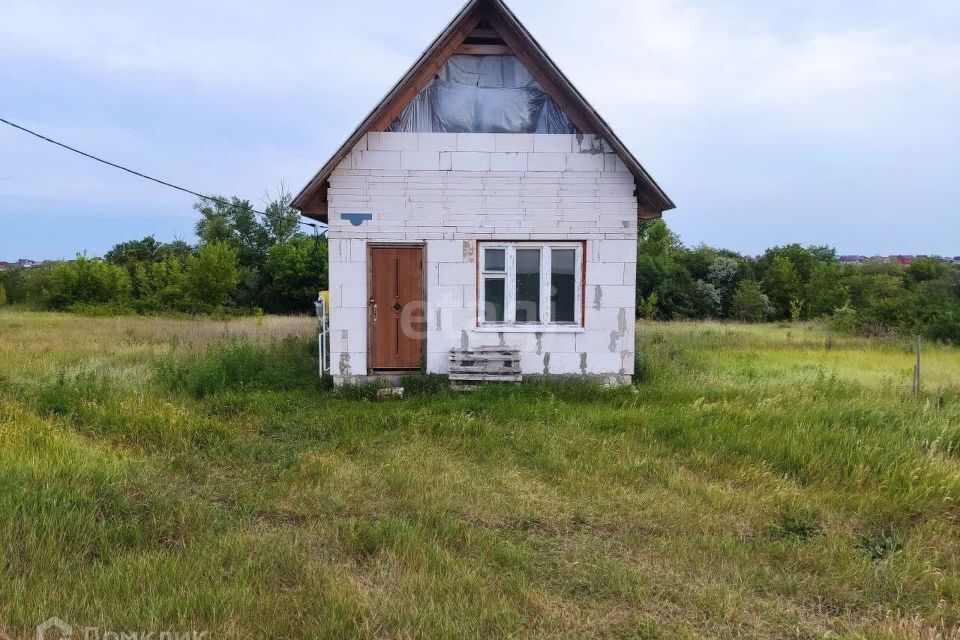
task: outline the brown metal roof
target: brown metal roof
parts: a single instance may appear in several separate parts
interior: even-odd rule
[[[400,80],[294,199],[292,205],[306,216],[325,221],[327,180],[333,171],[365,134],[371,131],[384,131],[407,104],[432,81],[438,70],[483,19],[491,24],[538,81],[582,132],[601,136],[626,165],[636,179],[638,201],[643,211],[656,214],[675,208],[674,204],[602,118],[562,72],[502,0],[469,0],[448,25]]]

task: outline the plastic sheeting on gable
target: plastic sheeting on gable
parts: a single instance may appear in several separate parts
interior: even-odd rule
[[[401,132],[496,133],[529,133],[568,134],[577,133],[577,129],[548,94],[542,89],[529,72],[514,56],[500,55],[487,56],[455,55],[449,58],[430,85],[421,91],[390,126],[389,131]]]

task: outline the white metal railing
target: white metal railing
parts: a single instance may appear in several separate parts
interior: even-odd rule
[[[329,312],[328,307],[329,297],[322,291],[315,302],[315,306],[318,319],[319,372],[320,375],[330,372],[329,353]]]

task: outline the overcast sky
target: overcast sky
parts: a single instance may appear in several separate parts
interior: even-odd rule
[[[755,254],[777,243],[831,244],[844,253],[960,253],[960,3],[955,0],[791,0],[742,2],[717,0],[511,0],[513,10],[679,206],[665,217],[687,244],[706,243]],[[0,115],[93,153],[204,192],[242,196],[258,204],[283,181],[297,192],[459,9],[459,0],[245,1],[159,2],[4,0],[0,30]],[[159,240],[192,239],[193,198],[95,164],[2,126],[0,130],[0,259],[69,257],[79,251],[100,255],[116,242],[153,233]]]

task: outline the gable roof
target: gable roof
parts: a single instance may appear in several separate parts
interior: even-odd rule
[[[466,4],[407,72],[293,200],[292,205],[308,217],[326,222],[326,194],[328,177],[366,133],[373,131],[385,131],[399,114],[433,79],[437,72],[483,20],[491,25],[519,60],[583,134],[596,134],[605,140],[635,177],[639,206],[650,216],[675,208],[674,204],[602,118],[562,72],[502,0],[469,0]]]

